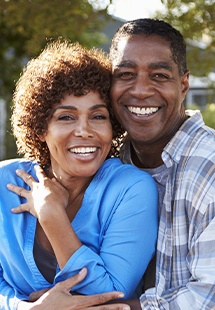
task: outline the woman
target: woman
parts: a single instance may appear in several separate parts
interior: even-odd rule
[[[1,309],[31,309],[35,302],[27,302],[31,293],[45,288],[49,289],[58,282],[72,276],[86,266],[89,273],[84,280],[72,289],[80,294],[92,294],[116,290],[122,291],[127,299],[132,296],[155,250],[157,230],[157,190],[153,180],[149,175],[130,165],[123,165],[118,158],[110,158],[116,153],[111,143],[121,133],[110,109],[109,90],[111,79],[110,63],[104,53],[94,49],[89,51],[79,45],[66,42],[56,42],[49,45],[37,58],[30,61],[17,84],[15,93],[12,120],[13,129],[19,151],[26,159],[3,161],[0,166],[1,193],[0,200],[0,234],[1,238],[0,261],[0,301]]]

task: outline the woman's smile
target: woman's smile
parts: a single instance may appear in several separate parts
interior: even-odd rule
[[[81,96],[69,95],[65,96],[61,102],[53,108],[53,113],[51,118],[48,122],[48,128],[46,132],[41,138],[46,142],[50,152],[52,170],[60,172],[62,176],[62,170],[68,175],[73,176],[86,177],[93,176],[105,160],[110,150],[112,139],[112,128],[106,103],[102,100],[97,92],[90,91],[88,94]]]

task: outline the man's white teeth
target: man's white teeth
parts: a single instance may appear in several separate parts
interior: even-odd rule
[[[158,111],[158,107],[152,107],[142,108],[138,107],[128,106],[128,110],[133,113],[140,115],[150,115]]]
[[[85,155],[89,155],[89,154],[94,152],[98,149],[95,147],[81,147],[79,148],[73,148],[69,150],[72,152],[78,154]]]

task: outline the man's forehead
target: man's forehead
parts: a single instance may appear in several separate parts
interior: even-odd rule
[[[113,69],[120,67],[120,68],[125,67],[129,68],[130,67],[134,67],[143,62],[148,64],[152,63],[154,64],[158,62],[160,67],[160,63],[167,63],[172,62],[172,52],[170,48],[169,42],[158,36],[154,37],[156,36],[149,36],[143,35],[141,36],[137,35],[132,36],[128,36],[121,38],[118,42],[117,49],[115,52],[114,58],[112,59],[112,63]]]

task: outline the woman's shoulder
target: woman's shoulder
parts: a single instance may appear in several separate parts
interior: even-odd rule
[[[25,170],[26,172],[30,173],[34,170],[33,168],[37,163],[32,161],[20,158],[16,158],[12,159],[9,159],[1,161],[0,162],[0,172],[1,176],[3,174],[5,175],[6,173],[10,174],[11,173],[15,173],[16,170],[19,169]]]
[[[112,180],[112,182],[115,178],[118,183],[119,181],[120,180],[124,180],[127,184],[130,180],[131,182],[138,181],[144,182],[146,181],[154,183],[154,181],[151,175],[135,166],[130,164],[125,164],[118,158],[110,158],[105,161],[100,169],[100,173],[102,174],[102,177],[106,176],[107,178]]]

